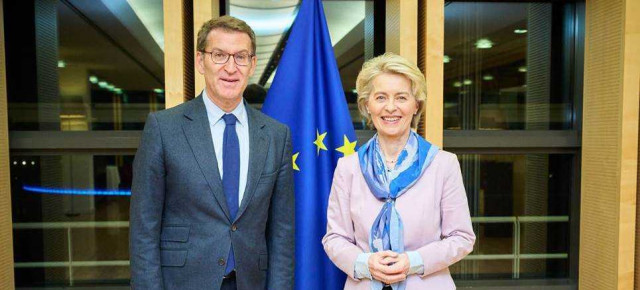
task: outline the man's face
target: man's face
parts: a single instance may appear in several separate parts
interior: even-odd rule
[[[233,109],[242,99],[243,92],[247,86],[249,78],[253,75],[257,58],[249,56],[250,60],[248,64],[244,66],[237,65],[233,56],[230,56],[226,63],[220,64],[214,62],[211,53],[197,52],[196,62],[199,73],[204,75],[207,93],[213,102],[221,108],[229,108]],[[207,35],[207,42],[206,51],[215,54],[225,53],[228,54],[253,54],[250,36],[245,33],[233,31],[227,31],[220,29],[214,29]]]

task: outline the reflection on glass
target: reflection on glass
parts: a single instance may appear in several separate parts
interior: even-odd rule
[[[518,3],[454,2],[445,6],[444,113],[444,129],[455,130],[548,130],[571,129],[573,111],[571,46],[575,37],[568,28],[572,25],[572,4],[560,3]]]
[[[460,154],[459,158],[477,240],[472,254],[451,268],[452,273],[458,280],[473,279],[488,279],[567,278],[569,274],[570,227],[569,222],[572,187],[574,177],[573,154],[484,155]]]
[[[128,240],[129,196],[122,192],[130,194],[133,156],[96,156],[85,154],[71,155],[25,156],[20,155],[11,157],[11,175],[14,252],[16,285],[20,287],[66,285],[127,284],[129,279],[128,258]]]
[[[164,82],[163,39],[157,39],[157,28],[162,29],[162,22],[142,22],[146,17],[138,17],[138,5],[115,5],[108,1],[97,2],[75,1],[5,1],[5,17],[9,130],[81,131],[94,130],[141,130],[149,112],[164,109]],[[160,1],[160,5],[145,5],[145,15],[155,15],[162,19],[162,6]]]

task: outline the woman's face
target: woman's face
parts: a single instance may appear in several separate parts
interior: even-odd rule
[[[411,85],[411,81],[403,75],[387,73],[383,73],[373,79],[372,83],[373,89],[368,98],[366,106],[368,110],[375,128],[380,136],[390,138],[398,138],[404,136],[409,133],[413,116],[418,112],[418,103],[412,92]]]

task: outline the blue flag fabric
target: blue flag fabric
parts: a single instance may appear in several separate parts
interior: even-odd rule
[[[324,251],[321,241],[326,231],[326,216],[328,200],[334,170],[339,158],[354,153],[356,145],[356,139],[331,43],[321,0],[303,0],[293,25],[273,82],[261,111],[289,126],[292,134],[296,203],[296,251],[295,288],[307,290],[320,289],[343,289],[346,276],[329,259]]]

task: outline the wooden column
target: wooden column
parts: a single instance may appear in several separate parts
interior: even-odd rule
[[[0,246],[0,279],[0,289],[14,289],[14,269],[12,227],[11,200],[9,148],[8,135],[8,121],[7,100],[5,59],[4,34],[3,0],[0,0],[0,45],[0,75]]]
[[[194,62],[197,51],[197,35],[203,23],[213,18],[216,18],[220,16],[220,0],[193,0],[193,32],[194,52],[193,56]],[[195,87],[194,93],[198,94],[205,88],[204,78],[196,69],[194,64],[193,71],[194,75]]]
[[[634,285],[634,264],[638,138],[640,59],[640,1],[587,0],[586,5],[584,87],[583,116],[581,201],[579,275],[579,289],[632,289]]]
[[[418,21],[417,16],[418,4],[418,0],[386,0],[386,25],[385,38],[386,42],[385,46],[387,51],[396,53],[408,59],[414,63],[417,63],[417,49]]]
[[[444,63],[443,59],[444,53],[444,0],[420,0],[418,7],[418,66],[425,75],[427,84],[427,99],[426,110],[419,127],[417,131],[433,144],[443,147],[443,73]]]
[[[164,52],[165,68],[165,107],[170,108],[194,97],[194,85],[193,32],[193,2],[188,0],[163,0],[165,48]]]

